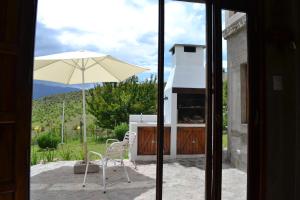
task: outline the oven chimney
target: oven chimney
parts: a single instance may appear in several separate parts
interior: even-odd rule
[[[178,109],[184,109],[188,104],[195,108],[199,106],[205,106],[203,105],[190,105],[199,102],[200,94],[205,95],[205,70],[204,57],[205,47],[204,45],[182,44],[175,44],[170,50],[172,57],[172,67],[167,83],[165,87],[165,119],[167,123],[175,124],[179,123],[178,120],[181,116],[178,116]],[[186,102],[182,102],[184,98],[189,98]],[[189,111],[187,110],[186,112],[191,112]]]

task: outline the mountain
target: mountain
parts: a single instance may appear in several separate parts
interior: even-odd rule
[[[33,88],[33,99],[37,99],[43,97],[52,95],[57,94],[72,92],[79,91],[80,89],[66,85],[62,84],[55,83],[43,81],[34,81]]]
[[[34,129],[39,127],[40,128],[44,128],[46,131],[51,129],[57,133],[60,131],[61,126],[62,106],[64,100],[65,104],[64,110],[65,112],[65,136],[70,138],[70,133],[76,133],[73,128],[78,126],[82,117],[82,94],[80,90],[73,92],[69,92],[62,94],[56,94],[48,96],[42,97],[44,98],[33,99],[32,104],[32,126]],[[87,111],[87,128],[94,124],[94,117]]]

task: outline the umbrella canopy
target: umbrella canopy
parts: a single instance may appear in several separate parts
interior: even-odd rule
[[[67,84],[82,84],[82,73],[84,70],[84,78],[85,83],[110,82],[119,82],[139,73],[143,72],[148,69],[132,65],[127,63],[119,60],[111,56],[87,51],[76,51],[74,52],[68,52],[44,56],[36,57],[34,63],[34,79],[39,80],[44,80],[62,83]]]
[[[110,82],[119,82],[124,80],[132,76],[145,71],[148,69],[129,64],[115,58],[111,56],[88,51],[76,51],[74,52],[67,52],[56,54],[49,55],[45,56],[35,57],[34,64],[34,79],[39,80],[51,81],[60,83],[69,84],[82,84],[83,108],[83,119],[84,141],[84,149],[85,161],[87,157],[86,125],[85,93],[83,84],[87,83]]]

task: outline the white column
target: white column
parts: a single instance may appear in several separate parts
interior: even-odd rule
[[[176,158],[177,150],[177,95],[176,93],[172,93],[171,110],[171,148],[171,154],[170,152],[171,158]]]
[[[135,161],[137,158],[137,150],[138,144],[137,146],[138,136],[138,130],[137,123],[131,123],[130,121],[129,126],[129,131],[134,132],[136,133],[136,137],[133,146],[132,144],[132,148],[130,148],[129,156],[129,160],[131,161]]]

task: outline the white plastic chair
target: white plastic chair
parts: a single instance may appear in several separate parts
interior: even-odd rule
[[[136,133],[131,131],[127,131],[125,135],[124,136],[123,142],[124,140],[128,141],[127,146],[128,153],[131,149],[132,148],[133,148],[134,143],[136,139]],[[137,169],[137,166],[135,160],[132,160],[132,161],[134,165],[134,169]]]
[[[106,140],[106,151],[105,155],[92,151],[88,151],[87,163],[84,177],[83,184],[82,186],[85,187],[86,179],[90,160],[90,156],[93,154],[97,156],[99,156],[101,162],[103,177],[103,192],[106,193],[106,170],[108,161],[113,161],[115,166],[118,160],[123,167],[128,183],[130,183],[131,182],[125,165],[123,160],[127,149],[128,150],[134,142],[136,137],[136,133],[127,131],[124,136],[123,141],[120,141],[116,139],[110,139]],[[136,167],[135,163],[134,161],[135,169]]]

